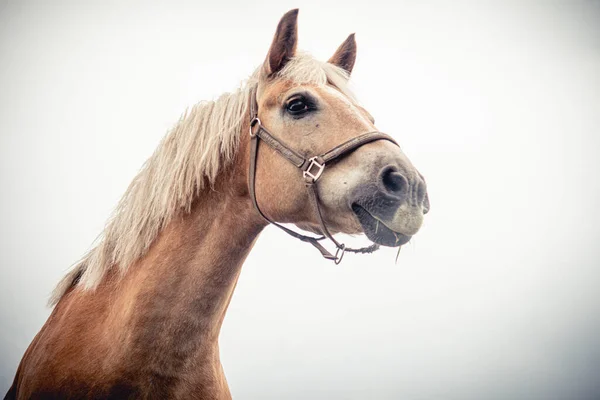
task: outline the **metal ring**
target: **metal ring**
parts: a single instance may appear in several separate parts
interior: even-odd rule
[[[338,247],[336,252],[335,257],[334,263],[338,266],[341,262],[345,253],[346,246],[345,244],[341,244],[341,247]],[[338,253],[339,254],[339,258],[338,255]],[[341,255],[340,253],[341,250]]]
[[[261,122],[259,118],[257,117],[255,117],[251,120],[249,129],[250,137],[252,138],[256,136],[258,132],[258,128],[255,133],[253,130],[257,125],[259,127],[261,126]]]

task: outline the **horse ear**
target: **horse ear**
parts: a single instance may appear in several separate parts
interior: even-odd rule
[[[279,23],[264,66],[267,76],[271,75],[280,71],[291,58],[295,55],[297,44],[297,25],[298,9],[294,9],[284,14]]]
[[[339,47],[336,51],[334,55],[327,61],[345,70],[350,74],[354,66],[356,59],[357,46],[354,32],[348,36],[348,37]]]

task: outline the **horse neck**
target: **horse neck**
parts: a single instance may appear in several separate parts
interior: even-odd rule
[[[120,282],[112,309],[113,321],[129,353],[138,354],[142,358],[153,358],[149,355],[159,353],[163,355],[161,367],[169,369],[168,354],[174,355],[172,368],[184,358],[196,363],[199,357],[218,358],[217,341],[221,325],[243,263],[265,223],[254,209],[247,192],[246,175],[247,143],[243,141],[233,164],[222,173],[214,187],[202,191],[194,203],[190,213],[174,220],[163,230],[148,252],[127,274]]]

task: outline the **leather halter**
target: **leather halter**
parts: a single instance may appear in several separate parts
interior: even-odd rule
[[[388,135],[377,131],[367,132],[351,139],[335,147],[321,155],[305,158],[278,139],[265,128],[258,117],[258,106],[255,91],[251,94],[250,105],[250,139],[249,190],[251,198],[256,209],[265,220],[281,229],[290,235],[305,242],[310,243],[320,251],[323,257],[329,260],[333,260],[336,264],[340,263],[345,252],[364,253],[370,253],[380,248],[377,244],[357,249],[347,248],[345,244],[339,242],[333,238],[324,221],[319,204],[319,197],[316,182],[324,171],[327,164],[343,157],[365,144],[379,140],[386,140],[398,145],[395,140]],[[268,145],[293,165],[302,170],[303,178],[309,194],[310,201],[316,210],[322,235],[321,237],[313,237],[304,235],[294,231],[268,218],[260,209],[257,202],[255,190],[256,170],[259,139]],[[328,237],[335,245],[337,249],[335,255],[331,254],[319,241]]]

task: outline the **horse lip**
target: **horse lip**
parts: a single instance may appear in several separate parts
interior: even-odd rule
[[[354,202],[351,207],[359,222],[363,228],[365,235],[374,242],[384,246],[395,247],[401,246],[407,243],[412,237],[412,235],[406,235],[393,230],[382,221],[371,213],[364,207]]]

